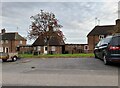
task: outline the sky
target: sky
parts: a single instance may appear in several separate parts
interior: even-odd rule
[[[3,0],[0,4],[1,11],[0,12],[0,25],[1,23],[0,28],[1,29],[5,28],[7,32],[17,32],[24,37],[27,37],[29,29],[29,25],[31,25],[31,21],[30,17],[35,15],[39,13],[41,9],[48,12],[53,12],[56,16],[56,17],[59,21],[59,23],[63,26],[60,30],[62,31],[66,38],[65,42],[71,44],[86,44],[87,42],[87,34],[97,25],[115,25],[115,20],[118,19],[118,2],[113,1],[109,2],[105,1],[99,2],[95,1],[87,2],[88,1],[82,2],[77,2],[79,1],[73,2],[74,1],[70,2],[65,1],[65,2],[62,0],[62,2],[50,1],[52,2],[45,1],[47,2],[16,2],[13,0],[10,1],[12,2],[8,2],[8,0],[4,0],[4,3]],[[35,40],[29,40],[28,39],[27,44],[32,44]],[[97,20],[94,19],[97,18]]]

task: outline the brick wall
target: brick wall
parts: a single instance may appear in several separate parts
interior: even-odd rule
[[[48,54],[62,54],[62,46],[49,46],[48,49]],[[34,46],[33,54],[35,52],[39,52],[39,54],[44,54],[44,48],[45,46],[40,46],[40,50],[37,49],[38,46],[36,46],[35,48]],[[52,51],[52,47],[55,47],[55,51]],[[47,47],[48,46],[46,46],[46,47]]]
[[[88,40],[89,52],[92,53],[93,53],[94,48],[95,46],[99,41],[99,35],[95,35],[97,36],[88,36]]]
[[[85,53],[84,46],[88,44],[67,44],[66,43],[65,48],[66,53],[74,54],[74,53],[78,54],[76,53]]]
[[[12,53],[16,52],[16,49],[19,44],[20,46],[19,41],[13,40],[8,40],[10,41],[6,40],[2,42],[4,43],[0,45],[3,47],[3,52],[6,52],[6,48],[8,48],[8,52],[11,53],[12,51]],[[26,42],[27,41],[23,40],[21,45],[26,45]],[[6,41],[7,41],[7,42],[6,43]]]

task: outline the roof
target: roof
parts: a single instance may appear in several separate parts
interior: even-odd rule
[[[87,44],[64,44],[67,45],[89,45]]]
[[[65,45],[64,40],[57,35],[58,34],[54,32],[52,36],[50,38],[48,43],[47,40],[47,39],[45,35],[40,35],[35,41],[32,45],[35,46],[43,46],[47,45],[54,46],[58,46]]]
[[[0,34],[0,37],[1,35],[2,40],[27,40],[24,38],[16,32],[12,32],[14,33],[8,33]]]
[[[114,30],[115,25],[106,25],[102,26],[95,26],[91,32],[88,32],[90,33],[86,36],[89,37],[87,36],[100,35],[105,35],[112,34],[112,33]]]

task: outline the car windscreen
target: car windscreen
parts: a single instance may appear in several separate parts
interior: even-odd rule
[[[7,56],[7,53],[0,52],[0,56]]]
[[[113,37],[110,44],[113,45],[120,45],[120,36],[116,36],[118,37]]]
[[[110,41],[112,37],[108,37],[103,39],[98,43],[97,47],[98,46],[104,45],[110,43]]]

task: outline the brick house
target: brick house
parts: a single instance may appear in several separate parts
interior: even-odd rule
[[[59,37],[59,36],[56,32],[52,31],[50,35],[49,33],[51,32],[46,32],[46,34],[43,34],[38,37],[32,45],[34,49],[34,52],[37,52],[39,54],[60,54],[64,53],[65,49],[65,45],[64,41],[60,38]],[[46,37],[50,36],[49,39]]]
[[[82,53],[87,53],[89,49],[88,44],[65,44],[65,52],[71,54],[77,53],[75,54]]]
[[[100,26],[96,26],[89,32],[87,36],[88,40],[89,52],[93,52],[95,46],[101,39],[106,37],[115,33],[118,33],[120,30],[120,29],[118,29],[120,25],[120,19],[117,19],[116,21],[116,25],[106,25]]]
[[[17,51],[17,47],[19,47],[21,45],[26,45],[26,41],[28,41],[20,35],[19,36],[18,32],[7,32],[7,34],[5,29],[2,29],[0,35],[0,39],[1,37],[0,42],[0,52],[4,52],[11,53],[12,52],[13,53]]]

